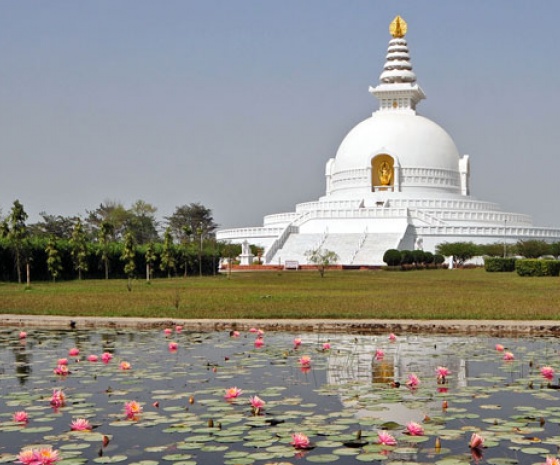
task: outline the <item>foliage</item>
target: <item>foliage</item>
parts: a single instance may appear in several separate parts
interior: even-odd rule
[[[484,262],[485,270],[488,272],[511,272],[515,271],[516,258],[512,257],[502,258],[504,257],[485,257]]]
[[[27,237],[27,228],[25,223],[28,217],[28,216],[19,200],[15,200],[7,220],[7,238],[14,254],[17,274],[18,278],[18,283],[22,283],[21,264],[25,246],[26,246],[25,241]]]
[[[416,265],[417,266],[421,265],[425,263],[425,253],[423,250],[417,249],[418,250],[413,250],[412,253],[413,260]]]
[[[401,263],[401,253],[399,250],[395,249],[389,249],[384,253],[383,257],[383,261],[389,266],[399,266]]]
[[[478,245],[479,253],[480,255],[492,257],[504,257],[504,245],[506,248],[506,256],[512,254],[513,250],[512,244],[507,244],[501,243],[495,242],[497,243]]]
[[[538,240],[527,240],[525,241],[518,241],[516,245],[517,253],[522,256],[526,258],[537,258],[548,255],[552,254],[552,249],[550,245],[544,241]]]
[[[80,219],[78,218],[72,231],[70,241],[72,258],[73,260],[74,269],[78,271],[78,279],[82,279],[82,273],[88,271],[88,267],[87,258],[88,250],[85,233]]]
[[[161,254],[161,260],[160,267],[161,271],[167,272],[167,276],[171,278],[171,272],[175,270],[176,266],[174,245],[173,240],[171,233],[171,228],[168,227],[165,232],[164,237],[163,246]]]
[[[201,236],[208,237],[213,237],[218,225],[214,221],[211,210],[199,203],[190,203],[192,204],[179,206],[171,216],[165,218],[174,237],[180,242],[189,241],[187,240],[199,241]]]
[[[550,244],[551,249],[550,252],[553,256],[558,257],[560,257],[560,242],[557,242]]]
[[[458,265],[462,265],[468,260],[475,256],[479,255],[480,253],[478,246],[472,242],[458,242],[452,243],[444,242],[446,243],[439,244],[436,248],[436,253],[446,256],[453,256]]]
[[[519,276],[559,276],[560,272],[560,261],[556,260],[536,259],[517,259],[515,267],[516,271]]]
[[[57,248],[56,240],[53,234],[49,239],[45,250],[47,254],[47,264],[50,275],[51,274],[53,281],[57,281],[56,280],[62,270],[62,266],[60,254]]]
[[[43,220],[28,226],[29,235],[34,236],[47,238],[51,236],[54,236],[59,239],[70,239],[75,223],[77,219],[73,217],[64,217],[60,215],[50,215],[43,211],[39,213]]]
[[[414,261],[414,257],[411,251],[409,250],[402,250],[401,253],[401,265],[410,265],[415,262]]]
[[[435,255],[434,253],[434,263],[436,266],[439,265],[443,264],[445,261],[445,257],[441,254],[436,253]]]
[[[310,263],[317,265],[318,270],[321,276],[324,277],[325,269],[329,266],[336,263],[338,260],[338,255],[333,251],[326,249],[316,248],[318,249],[307,250],[306,255]]]
[[[429,252],[425,252],[424,255],[424,263],[427,265],[434,263],[435,257],[433,253]]]
[[[98,232],[98,240],[99,248],[98,252],[101,256],[101,259],[104,267],[105,273],[105,279],[109,279],[109,249],[114,230],[114,226],[108,221],[103,221],[100,225]]]
[[[135,259],[136,254],[134,240],[132,233],[128,230],[125,236],[124,247],[120,259],[125,262],[124,269],[125,274],[130,278],[132,277],[136,268]]]

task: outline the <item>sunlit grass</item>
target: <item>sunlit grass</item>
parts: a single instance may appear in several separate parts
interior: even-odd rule
[[[134,281],[129,292],[126,280],[90,280],[54,283],[34,283],[28,291],[25,286],[12,283],[0,283],[0,312],[15,314],[146,317],[197,319],[208,318],[277,318],[404,319],[473,319],[560,320],[560,280],[556,278],[522,278],[513,273],[487,273],[481,269],[468,270],[443,270],[396,272],[374,271],[329,271],[323,279],[315,272],[234,273],[229,280],[226,276],[162,279],[154,280],[149,284],[142,280]]]

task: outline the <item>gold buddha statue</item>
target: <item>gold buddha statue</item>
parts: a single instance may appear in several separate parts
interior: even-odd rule
[[[387,161],[385,161],[380,164],[378,171],[378,175],[381,186],[388,186],[391,184],[392,176],[392,171],[391,167]]]

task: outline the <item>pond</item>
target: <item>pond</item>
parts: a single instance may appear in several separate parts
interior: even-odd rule
[[[361,336],[317,333],[245,332],[238,335],[227,332],[193,333],[170,327],[168,331],[90,330],[37,330],[3,329],[0,333],[0,463],[14,463],[22,450],[48,450],[41,463],[52,463],[58,457],[58,464],[117,463],[150,465],[271,464],[336,463],[346,465],[365,463],[396,464],[419,463],[445,465],[480,463],[495,465],[544,463],[548,457],[557,457],[560,444],[560,387],[553,371],[559,367],[558,341],[553,338],[510,338],[402,335]],[[468,447],[474,432],[484,442],[477,448]],[[21,462],[32,463],[32,456],[19,455]]]

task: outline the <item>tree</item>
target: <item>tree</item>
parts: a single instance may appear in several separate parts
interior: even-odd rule
[[[126,224],[127,226],[127,231],[131,232],[137,245],[143,245],[158,239],[157,226],[155,215],[157,208],[141,200],[137,200],[133,205],[129,211],[130,214]]]
[[[552,249],[550,245],[544,241],[538,240],[528,240],[524,241],[518,241],[516,245],[517,251],[518,254],[526,258],[538,258],[542,256],[549,255],[552,253]]]
[[[88,271],[87,254],[87,243],[85,233],[80,219],[78,218],[72,231],[70,241],[72,259],[73,261],[74,269],[78,271],[78,279],[82,280],[82,272]]]
[[[319,248],[306,251],[306,255],[309,261],[317,266],[319,272],[321,277],[324,277],[325,269],[329,266],[336,263],[339,257],[335,252],[327,249],[323,249]]]
[[[128,276],[129,282],[133,276],[136,267],[135,260],[136,253],[134,239],[132,234],[130,231],[126,231],[123,250],[120,259],[125,262],[124,269],[125,274]]]
[[[212,216],[212,211],[199,203],[192,203],[190,204],[177,207],[173,215],[165,218],[174,236],[178,241],[182,242],[189,237],[189,234],[194,234],[193,240],[199,241],[201,236],[208,237],[213,237],[217,226]]]
[[[168,227],[164,234],[164,238],[160,260],[160,267],[161,271],[167,271],[168,279],[171,275],[171,271],[175,269],[175,260],[174,253],[173,240],[170,227]]]
[[[154,246],[154,245],[151,241],[146,247],[145,253],[146,271],[146,279],[148,283],[150,281],[151,273],[151,268],[157,257],[155,253]]]
[[[453,256],[458,265],[462,265],[471,258],[480,254],[480,251],[477,245],[472,242],[458,242],[452,243],[444,242],[446,243],[439,244],[436,248],[436,253],[446,256]]]
[[[57,248],[56,239],[52,234],[49,239],[45,250],[47,254],[47,265],[49,272],[53,279],[54,283],[62,270],[62,266],[60,254]]]
[[[37,237],[50,237],[51,235],[61,239],[70,239],[76,219],[71,217],[64,217],[60,215],[50,215],[43,211],[40,214],[43,220],[28,226],[29,235]]]
[[[25,222],[27,220],[28,216],[19,200],[15,200],[12,207],[10,214],[7,219],[7,238],[14,253],[18,282],[20,284],[22,283],[21,264],[23,256],[25,241],[27,237],[27,228]]]
[[[109,279],[109,250],[110,240],[113,231],[113,227],[111,223],[105,221],[101,223],[98,233],[98,242],[100,247],[99,252],[101,255],[101,259],[104,266],[105,274],[105,279]]]
[[[555,257],[559,257],[560,255],[560,242],[556,242],[551,244],[550,243],[551,250],[551,254],[555,256]],[[0,236],[1,238],[1,234]]]
[[[401,263],[401,253],[399,250],[395,249],[389,249],[384,253],[383,260],[388,266],[399,266]]]
[[[128,221],[130,220],[131,214],[120,202],[112,201],[105,201],[105,204],[101,203],[99,207],[94,211],[87,211],[88,215],[86,222],[92,233],[99,235],[99,231],[104,224],[111,226],[105,230],[110,233],[110,241],[116,241],[122,239],[126,231]]]

